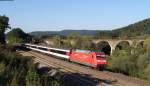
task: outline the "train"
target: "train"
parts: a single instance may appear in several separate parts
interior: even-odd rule
[[[73,62],[88,66],[95,69],[104,70],[106,68],[107,62],[107,57],[106,59],[107,55],[105,53],[101,52],[96,52],[88,50],[72,49],[63,49],[55,48],[44,46],[32,44],[26,43],[27,44],[23,44],[23,45],[25,48],[40,52],[44,54],[46,54],[58,57],[59,58],[60,58],[70,61],[68,62]]]

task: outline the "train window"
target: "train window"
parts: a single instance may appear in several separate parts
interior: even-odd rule
[[[41,50],[47,51],[47,48],[39,47],[37,47]]]
[[[35,46],[30,46],[33,48],[38,48]]]
[[[88,54],[92,52],[89,50],[81,50],[77,49],[74,51],[79,52],[85,53]]]
[[[51,49],[50,51],[52,52],[61,54],[66,55],[66,52],[65,51],[53,50]]]

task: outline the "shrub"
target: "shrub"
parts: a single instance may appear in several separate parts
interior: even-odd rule
[[[0,53],[0,86],[43,86],[42,84],[46,82],[47,83],[55,81],[54,79],[51,79],[51,81],[42,78],[43,76],[44,75],[40,75],[38,71],[37,65],[35,65],[32,59],[30,58],[32,57],[26,57],[21,55],[14,52],[13,52],[7,48],[5,49],[1,49],[0,47],[1,52]],[[54,86],[50,84],[46,84],[48,85],[43,85],[46,86]],[[46,73],[45,75],[47,75]],[[58,84],[57,86],[59,86]],[[47,77],[48,79],[48,76]]]
[[[141,74],[142,76],[141,77],[146,79],[149,80],[150,80],[150,62],[146,68],[145,68],[143,73]]]

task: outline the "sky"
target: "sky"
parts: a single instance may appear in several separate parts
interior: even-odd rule
[[[0,15],[4,15],[8,16],[10,20],[9,23],[12,28],[14,28],[18,27],[22,29],[26,32],[39,31],[58,31],[66,29],[80,30],[78,29],[87,30],[110,30],[123,27],[128,25],[142,20],[148,18],[150,18],[150,0],[21,0],[5,1],[0,0]]]

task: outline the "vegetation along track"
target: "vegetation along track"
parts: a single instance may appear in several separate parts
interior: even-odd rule
[[[36,57],[35,61],[36,60],[40,61],[38,62],[43,62],[51,66],[55,66],[54,67],[66,72],[72,73],[73,76],[80,76],[80,80],[82,76],[83,77],[84,81],[87,81],[91,83],[93,82],[97,83],[95,82],[102,84],[113,86],[150,86],[150,82],[146,81],[131,77],[123,75],[118,73],[114,73],[107,71],[99,71],[88,68],[84,66],[79,65],[70,63],[69,62],[54,58],[51,57],[53,56],[49,56],[41,54],[36,52],[30,51],[26,52],[21,53],[27,55]]]

